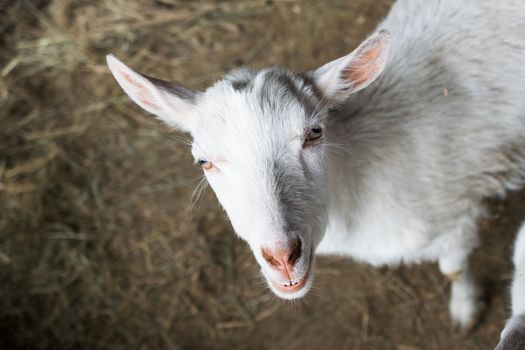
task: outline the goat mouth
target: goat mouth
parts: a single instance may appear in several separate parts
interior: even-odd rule
[[[308,269],[308,272],[298,281],[289,281],[289,283],[288,284],[284,284],[276,282],[272,280],[271,281],[272,285],[278,290],[283,293],[293,293],[298,291],[302,289],[305,285],[308,280],[310,271]]]
[[[280,283],[270,279],[270,282],[275,289],[284,294],[292,294],[298,292],[304,288],[311,276],[311,271],[313,260],[313,246],[310,251],[309,261],[308,263],[308,267],[304,275],[301,279],[294,281],[290,281],[286,284]]]

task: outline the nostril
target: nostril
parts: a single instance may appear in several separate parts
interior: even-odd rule
[[[278,260],[273,257],[271,253],[264,249],[262,249],[262,254],[264,259],[272,266],[279,267],[281,264]]]
[[[300,238],[297,238],[292,241],[288,243],[288,249],[277,250],[273,251],[269,249],[265,248],[261,249],[262,256],[269,265],[274,267],[280,270],[291,270],[302,255],[302,242]]]
[[[292,251],[288,258],[288,261],[291,266],[294,266],[296,261],[301,257],[302,251],[302,243],[300,239],[298,237],[294,242],[292,247]]]

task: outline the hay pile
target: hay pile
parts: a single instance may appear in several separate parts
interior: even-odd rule
[[[418,270],[407,287],[405,272],[378,271],[333,260],[320,269],[329,281],[335,277],[349,282],[344,292],[328,287],[314,292],[311,301],[292,308],[272,297],[259,281],[256,264],[247,248],[237,240],[212,194],[206,191],[194,211],[187,210],[200,176],[182,138],[131,104],[108,73],[103,56],[110,52],[150,76],[169,77],[201,89],[228,69],[243,64],[257,66],[280,64],[299,70],[311,68],[354,47],[385,13],[391,1],[276,1],[92,0],[18,0],[0,2],[0,349],[44,349],[75,348],[106,349],[268,348],[273,347],[304,348],[385,348],[422,344],[427,339],[429,326],[412,325],[422,317],[441,319],[435,340],[437,345],[462,340],[448,335],[444,287],[437,270]],[[472,344],[488,344],[499,325],[495,325]],[[391,324],[390,319],[406,311],[406,323]],[[381,310],[386,305],[398,305],[391,314]],[[420,284],[430,289],[418,293]]]

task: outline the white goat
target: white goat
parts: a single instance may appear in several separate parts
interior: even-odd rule
[[[513,281],[511,289],[512,311],[512,316],[502,332],[500,342],[495,350],[521,350],[525,349],[525,224],[523,224],[518,235],[515,245],[514,259],[513,257],[515,269]]]
[[[507,190],[521,187],[525,173],[525,2],[518,0],[399,0],[375,33],[351,53],[303,75],[279,68],[235,70],[203,92],[195,92],[176,84],[147,77],[132,70],[112,56],[107,57],[109,67],[121,86],[136,103],[171,126],[190,133],[193,138],[192,153],[229,217],[237,234],[249,244],[272,291],[281,298],[292,299],[304,296],[311,286],[314,254],[344,255],[375,265],[436,261],[444,275],[453,276],[450,309],[453,320],[461,326],[468,326],[480,310],[479,289],[468,269],[468,255],[478,242],[476,223],[483,211],[481,200],[488,196],[503,196]]]

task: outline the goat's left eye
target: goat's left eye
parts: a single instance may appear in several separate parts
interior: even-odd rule
[[[317,126],[310,129],[305,139],[305,142],[311,142],[320,139],[323,133],[323,131],[321,127],[319,126]]]
[[[200,159],[196,162],[200,165],[201,165],[204,170],[210,170],[213,166],[213,164],[207,160],[203,159]]]

